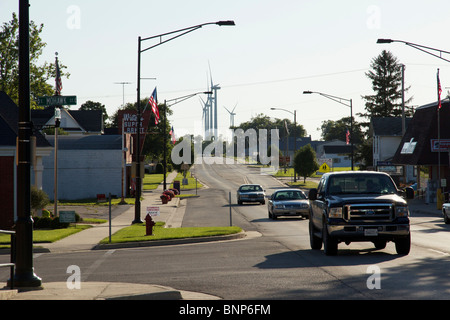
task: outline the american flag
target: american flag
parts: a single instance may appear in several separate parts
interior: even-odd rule
[[[442,92],[439,76],[439,68],[437,72],[437,76],[438,92],[438,109],[442,108],[441,107],[441,92]]]
[[[172,125],[170,132],[168,133],[171,135],[172,139],[172,143],[175,144],[176,142],[176,140],[174,130]]]
[[[157,99],[156,86],[150,98],[148,103],[149,103],[151,107],[153,112],[155,115],[155,124],[158,124],[160,119],[159,110],[157,104]]]
[[[56,56],[56,63],[55,61],[56,67],[56,71],[55,88],[55,95],[59,96],[60,94],[61,96],[62,85],[61,76],[58,62],[58,58]]]
[[[350,132],[347,128],[346,135],[346,143],[347,145],[350,144]]]

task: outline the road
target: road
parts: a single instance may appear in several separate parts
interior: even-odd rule
[[[267,218],[267,205],[251,204],[237,205],[235,191],[240,184],[249,182],[262,184],[268,194],[283,186],[272,177],[260,174],[259,169],[237,164],[196,165],[195,174],[208,188],[199,190],[200,197],[188,200],[183,226],[230,225],[229,191],[232,196],[232,223],[241,227],[249,233],[249,237],[239,240],[183,245],[97,251],[88,251],[59,254],[47,253],[35,255],[34,264],[37,274],[47,282],[64,281],[68,278],[67,267],[73,264],[81,268],[81,281],[115,281],[137,283],[160,284],[178,289],[205,293],[225,299],[373,299],[450,299],[450,281],[447,276],[450,265],[450,228],[438,217],[412,215],[412,247],[409,256],[397,256],[393,243],[389,243],[384,250],[375,250],[371,243],[339,244],[339,256],[325,256],[322,251],[312,251],[309,245],[308,220],[297,218],[280,218],[274,221]],[[1,279],[7,279],[7,270],[0,270]],[[0,262],[6,261],[7,256],[0,256]]]

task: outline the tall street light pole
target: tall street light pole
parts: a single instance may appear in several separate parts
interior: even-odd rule
[[[450,62],[450,60],[446,59],[442,57],[442,54],[450,54],[450,52],[422,45],[409,42],[401,40],[385,39],[380,39],[377,39],[377,44],[389,44],[395,42],[403,43],[406,45],[426,53],[443,60],[449,62]]]
[[[442,54],[450,54],[450,52],[426,46],[405,41],[401,40],[385,39],[379,38],[377,40],[377,44],[389,44],[395,42],[403,43],[408,46],[421,51],[438,58],[447,62],[450,62],[450,60],[442,57]],[[441,184],[440,169],[441,165],[440,148],[440,142],[439,141],[438,165],[438,182],[439,188],[441,188]],[[440,139],[440,110],[438,107],[438,142]],[[438,101],[440,98],[440,93],[438,88]],[[439,74],[439,68],[438,70],[438,76]],[[402,92],[403,95],[403,89]]]
[[[30,64],[29,41],[29,0],[19,0],[19,106],[18,139],[17,194],[17,200],[16,243],[16,270],[14,280],[15,287],[40,287],[42,283],[42,279],[35,275],[33,264],[33,221],[31,217],[31,143],[32,129],[30,105]]]
[[[351,119],[349,120],[351,121],[350,128],[350,132],[351,152],[351,169],[353,172],[354,168],[354,154],[353,133],[353,124],[352,99],[348,99],[342,98],[335,96],[319,92],[307,91],[303,91],[303,94],[318,94],[334,101],[344,105],[350,108]],[[342,102],[345,101],[346,103]]]
[[[289,113],[293,115],[294,115],[294,128],[295,132],[294,143],[294,151],[293,155],[295,158],[296,146],[297,135],[296,124],[296,110],[293,111],[295,112],[292,112],[288,110],[280,108],[271,108],[271,110],[281,110]],[[296,182],[296,172],[294,167],[294,182]]]
[[[140,83],[141,77],[140,73],[141,65],[141,53],[149,50],[165,43],[182,36],[199,29],[207,25],[229,26],[233,26],[236,24],[231,19],[226,21],[221,21],[206,23],[161,34],[144,38],[138,37],[138,48],[137,93],[137,114],[138,118],[137,125],[137,139],[136,143],[137,147],[136,154],[136,185],[135,208],[135,217],[132,223],[141,223],[142,221],[140,217],[141,207],[141,203],[140,199],[141,195],[141,186],[142,182],[141,175],[141,147],[140,149],[141,141],[141,130],[140,121],[141,117],[140,94]],[[155,44],[144,49],[141,48],[141,42],[158,38],[159,38],[159,43]],[[163,40],[165,36],[171,36],[167,39]]]

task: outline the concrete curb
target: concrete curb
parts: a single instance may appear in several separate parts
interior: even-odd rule
[[[204,237],[188,238],[177,239],[159,240],[151,240],[147,241],[131,242],[111,244],[99,244],[94,247],[93,250],[104,250],[126,248],[133,248],[144,247],[159,246],[189,244],[218,241],[234,240],[241,239],[247,236],[246,232],[243,231],[238,233],[234,234],[219,236]]]

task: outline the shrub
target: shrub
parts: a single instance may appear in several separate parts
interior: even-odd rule
[[[44,191],[32,185],[31,190],[31,207],[33,210],[37,210],[42,209],[47,205],[50,203],[48,196]]]
[[[71,224],[69,223],[62,223],[59,221],[59,217],[54,217],[51,215],[44,215],[44,213],[42,217],[33,217],[34,223],[33,222],[34,229],[59,229],[66,228]],[[80,216],[77,214],[75,214],[75,218],[76,222],[78,222],[82,220]]]

